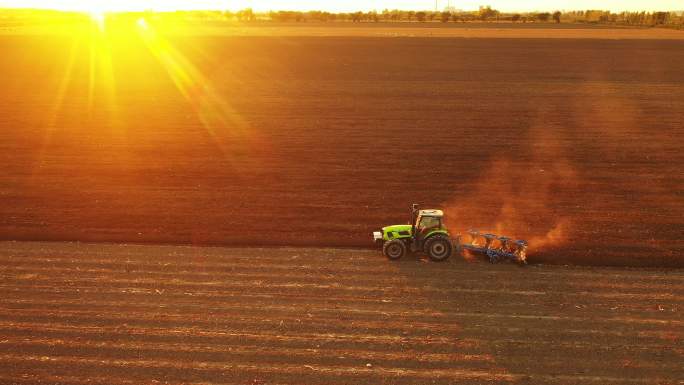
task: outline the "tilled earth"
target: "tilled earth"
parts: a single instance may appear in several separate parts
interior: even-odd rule
[[[516,26],[493,33],[483,24],[471,38],[454,37],[432,38],[427,35],[467,28],[424,28],[417,38],[406,35],[406,28],[397,28],[398,37],[377,37],[373,29],[330,28],[334,36],[306,36],[312,28],[296,29],[301,36],[277,36],[277,28],[265,28],[267,36],[235,36],[219,28],[178,31],[168,36],[154,34],[154,22],[145,27],[101,32],[61,30],[52,34],[14,32],[0,35],[0,239],[259,246],[369,247],[370,232],[381,226],[406,222],[410,203],[446,209],[448,225],[455,234],[472,228],[530,240],[530,260],[561,263],[668,266],[682,266],[684,247],[682,231],[684,76],[684,31],[520,27],[526,37],[515,34]],[[582,32],[581,40],[564,34],[569,31]]]
[[[288,384],[443,384],[519,383],[550,384],[684,384],[684,320],[684,274],[681,270],[612,268],[592,268],[534,265],[521,268],[511,264],[490,265],[477,259],[467,262],[457,256],[444,263],[432,263],[417,255],[392,263],[375,251],[347,249],[280,248],[214,248],[101,244],[2,242],[0,250],[0,383],[17,384],[142,384],[165,383]]]

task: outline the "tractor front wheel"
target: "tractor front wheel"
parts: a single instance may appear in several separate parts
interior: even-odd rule
[[[407,247],[405,243],[400,240],[396,239],[391,241],[386,242],[383,246],[383,253],[388,259],[393,260],[397,260],[404,256],[407,252]]]
[[[431,260],[436,261],[443,261],[449,258],[451,254],[452,250],[452,245],[449,239],[444,235],[438,234],[428,239],[425,243],[425,250]]]

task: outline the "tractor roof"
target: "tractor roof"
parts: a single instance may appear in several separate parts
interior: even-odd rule
[[[421,210],[419,211],[419,215],[424,216],[428,216],[441,217],[443,216],[443,212],[442,210],[432,209],[428,209],[426,210]]]

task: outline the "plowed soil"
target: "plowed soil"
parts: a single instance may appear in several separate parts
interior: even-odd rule
[[[683,384],[684,274],[680,270],[665,270],[537,266],[522,268],[509,264],[467,263],[460,259],[435,264],[414,256],[392,263],[375,251],[298,248],[252,249],[3,242],[0,251],[0,384],[152,384],[156,383],[273,384],[477,384],[489,383],[556,384]]]
[[[453,233],[475,228],[529,240],[531,261],[646,266],[681,266],[683,202],[684,39],[683,31],[555,28],[520,28],[526,38],[477,26],[474,38],[424,37],[440,28],[427,27],[421,37],[407,37],[405,28],[397,28],[398,38],[376,37],[377,28],[330,28],[334,36],[293,36],[292,25],[281,37],[270,28],[267,36],[235,36],[213,27],[165,36],[133,30],[113,33],[8,33],[0,37],[0,240],[63,240],[226,245],[280,245],[369,247],[370,232],[383,225],[407,222],[411,202],[445,209]],[[572,38],[571,33],[584,33],[583,39]]]

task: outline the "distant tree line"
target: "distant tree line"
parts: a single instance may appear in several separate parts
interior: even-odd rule
[[[226,16],[233,17],[239,20],[269,20],[279,22],[332,22],[336,21],[347,22],[440,22],[444,23],[489,22],[536,23],[581,23],[650,26],[665,26],[684,27],[684,14],[673,12],[626,12],[614,13],[609,11],[599,10],[572,11],[566,12],[504,13],[487,6],[475,11],[457,11],[453,10],[435,11],[410,11],[396,9],[390,10],[361,12],[335,13],[320,11],[272,11],[267,13],[255,14],[250,9],[234,13],[226,13]],[[243,16],[248,13],[249,19]]]
[[[659,26],[664,25],[682,26],[684,23],[684,14],[673,12],[629,12],[613,13],[609,11],[599,10],[588,10],[584,11],[572,11],[565,14],[568,21],[589,23],[606,24],[634,25],[643,26]]]
[[[249,8],[236,11],[181,11],[156,13],[151,11],[125,13],[131,16],[152,13],[159,18],[169,17],[187,19],[250,22],[262,21],[285,22],[318,22],[385,23],[398,22],[433,23],[504,22],[515,23],[581,23],[644,26],[664,26],[684,29],[684,12],[622,12],[618,13],[602,10],[568,11],[516,13],[506,13],[486,6],[474,11],[462,11],[451,9],[439,11],[388,10],[378,11],[337,13],[322,11],[274,11],[258,13]],[[0,9],[0,25],[18,21],[28,16],[34,17],[39,16],[47,19],[83,17],[78,13],[71,12]]]

